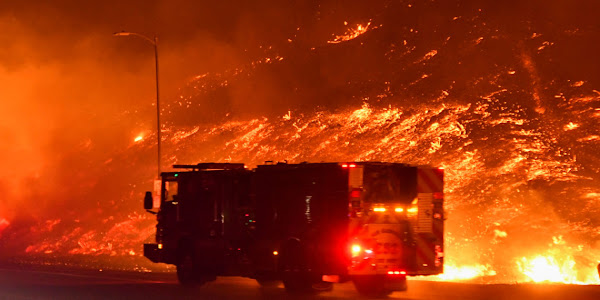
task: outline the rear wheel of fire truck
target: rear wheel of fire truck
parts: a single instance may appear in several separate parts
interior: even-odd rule
[[[330,284],[321,282],[320,277],[310,272],[308,268],[303,247],[299,240],[293,239],[288,241],[282,246],[279,261],[279,268],[283,283],[286,290],[291,293],[308,293],[326,290],[331,290],[331,288],[324,289],[320,286],[323,284]]]
[[[352,280],[356,289],[361,295],[371,297],[384,297],[390,295],[393,291],[386,287],[386,280],[385,276],[379,275],[364,275],[362,276],[353,276]]]
[[[194,266],[194,262],[193,257],[190,251],[185,251],[178,257],[178,261],[176,265],[177,272],[177,276],[180,283],[185,286],[193,286],[198,284],[198,282]]]

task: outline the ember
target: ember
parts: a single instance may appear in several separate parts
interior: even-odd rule
[[[366,23],[368,24],[364,25],[359,24],[354,28],[349,29],[345,34],[340,36],[336,36],[333,40],[327,42],[333,44],[344,42],[347,41],[354,39],[368,31],[370,24],[371,26],[371,22]],[[343,23],[346,25],[349,23],[345,22]]]

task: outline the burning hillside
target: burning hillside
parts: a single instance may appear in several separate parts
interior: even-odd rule
[[[567,10],[554,24],[543,18],[529,18],[530,6],[514,4],[510,13],[494,4],[479,6],[458,1],[452,4],[429,1],[402,1],[383,5],[376,13],[351,20],[339,19],[335,29],[322,34],[324,21],[314,21],[316,25],[296,28],[294,34],[274,45],[261,47],[257,55],[230,69],[195,76],[163,108],[163,163],[242,162],[253,166],[266,161],[388,161],[440,166],[446,169],[447,249],[446,273],[438,280],[478,279],[488,282],[533,282],[599,283],[595,268],[600,258],[600,190],[595,183],[599,178],[597,121],[600,117],[600,80],[585,60],[596,61],[588,42],[599,37],[584,18]],[[62,212],[51,217],[43,213],[34,216],[0,215],[0,246],[18,255],[139,257],[143,241],[153,239],[154,217],[141,211],[142,194],[152,186],[156,134],[141,128],[132,128],[131,144],[104,155],[99,165],[81,159],[94,150],[94,141],[83,142],[58,165],[69,170],[71,161],[80,163],[65,181],[79,183],[55,194],[51,212]],[[551,6],[541,13],[553,14],[562,9]],[[319,34],[309,31],[319,27]]]

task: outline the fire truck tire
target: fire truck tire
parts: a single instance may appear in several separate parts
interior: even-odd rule
[[[282,279],[284,286],[285,290],[291,293],[305,293],[312,292],[312,284],[308,275],[303,273],[297,272],[285,272]]]
[[[304,249],[302,243],[297,239],[290,239],[284,243],[284,244],[281,248],[279,260],[279,269],[284,287],[287,292],[294,293],[304,293],[313,292],[312,286],[313,282],[311,274],[307,269]]]
[[[177,276],[180,283],[184,286],[191,287],[200,286],[209,281],[215,280],[217,276],[210,276],[207,274],[203,274],[195,261],[193,249],[188,245],[182,245],[180,248],[180,255],[179,253],[176,266],[177,272]]]
[[[194,260],[191,251],[184,251],[178,258],[176,266],[177,272],[177,276],[180,283],[185,286],[195,286],[200,284],[200,281],[198,280],[197,271],[194,265]]]
[[[387,288],[386,287],[385,276],[375,275],[364,275],[362,276],[354,276],[352,280],[356,289],[361,295],[369,297],[384,297],[390,295],[393,291]]]

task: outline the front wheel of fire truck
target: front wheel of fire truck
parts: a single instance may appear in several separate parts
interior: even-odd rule
[[[185,286],[194,286],[199,284],[194,264],[194,260],[191,251],[187,250],[179,255],[178,261],[176,265],[177,272],[177,276],[180,283]]]
[[[193,248],[189,245],[181,244],[177,262],[176,266],[178,281],[183,285],[188,287],[192,287],[199,286],[209,281],[216,279],[214,276],[208,276],[202,273],[195,259],[194,254]]]
[[[361,295],[371,297],[384,297],[390,295],[394,291],[401,291],[406,290],[406,278],[404,277],[395,279],[392,283],[385,275],[360,275],[358,276],[353,276],[352,280],[354,284],[356,289]],[[390,287],[393,285],[395,288]]]

